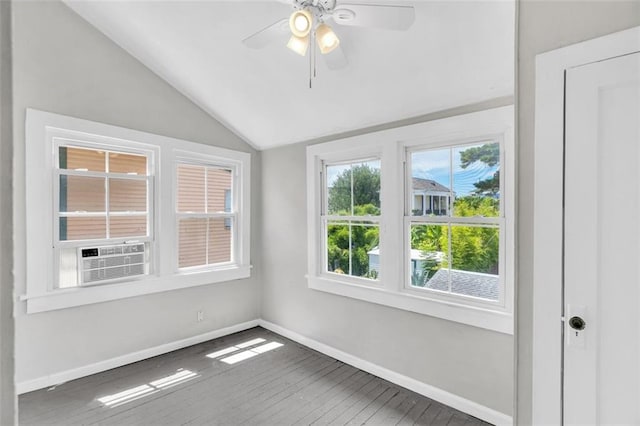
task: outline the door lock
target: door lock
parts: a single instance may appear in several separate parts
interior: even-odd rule
[[[586,321],[582,318],[588,318],[587,310],[586,306],[580,305],[567,305],[566,314],[568,319],[565,324],[568,325],[566,332],[568,346],[578,349],[585,349],[586,333],[585,329],[586,327]]]
[[[580,317],[578,316],[574,316],[569,319],[569,326],[575,330],[580,331],[584,330],[586,325],[585,321]]]

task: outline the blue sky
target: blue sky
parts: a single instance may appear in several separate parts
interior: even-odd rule
[[[480,162],[475,162],[463,170],[460,166],[460,152],[472,147],[483,145],[477,145],[420,151],[411,153],[412,173],[413,177],[431,179],[449,188],[451,183],[450,178],[450,155],[453,155],[453,189],[458,197],[467,195],[475,189],[474,183],[492,177],[499,166],[490,167]],[[327,167],[327,183],[330,188],[336,178],[345,170],[351,167],[350,163],[342,165],[334,165]],[[373,168],[380,168],[380,161],[372,161],[358,164],[366,164]]]
[[[460,153],[466,149],[474,146],[463,146],[465,147],[437,149],[425,151],[415,152],[411,154],[412,173],[413,177],[431,179],[449,188],[451,184],[450,155],[453,155],[453,187],[454,191],[458,197],[467,195],[475,189],[474,183],[492,177],[498,168],[498,166],[490,167],[481,162],[476,162],[470,165],[464,170],[460,165]]]

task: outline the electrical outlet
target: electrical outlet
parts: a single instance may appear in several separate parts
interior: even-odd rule
[[[197,321],[200,322],[204,320],[204,312],[202,310],[198,310],[200,311],[197,311]]]

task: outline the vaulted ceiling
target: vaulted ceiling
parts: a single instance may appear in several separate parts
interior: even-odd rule
[[[318,53],[317,75],[309,89],[309,57],[301,57],[285,47],[287,37],[260,50],[249,49],[240,42],[248,36],[291,13],[292,5],[279,1],[102,1],[68,0],[67,5],[210,114],[259,150],[381,124],[513,94],[514,78],[514,2],[507,0],[457,0],[400,2],[392,0],[344,0],[349,3],[399,4],[415,6],[416,21],[407,32],[348,26],[333,25],[349,63],[341,70],[328,70]]]

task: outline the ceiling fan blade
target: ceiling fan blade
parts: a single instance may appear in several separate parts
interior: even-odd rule
[[[348,61],[340,45],[338,45],[334,50],[327,54],[321,55],[323,58],[328,68],[332,70],[336,70],[341,69],[347,67]]]
[[[332,18],[337,24],[344,25],[366,27],[370,27],[394,30],[406,30],[411,27],[415,19],[415,11],[413,6],[389,5],[351,4],[346,4],[340,3],[332,13]]]
[[[258,49],[264,48],[266,46],[281,39],[286,41],[286,37],[289,32],[288,18],[284,18],[251,35],[243,40],[242,43],[249,48]]]

